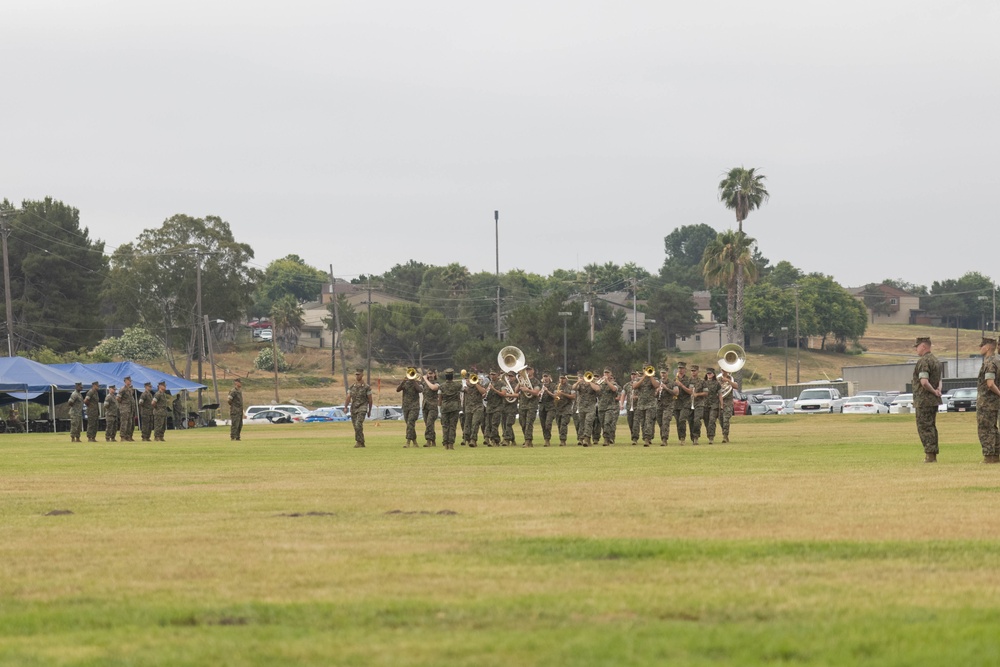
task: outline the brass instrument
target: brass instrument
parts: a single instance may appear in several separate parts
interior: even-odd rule
[[[583,380],[586,382],[590,383],[594,381],[594,373],[590,371],[586,371],[583,376]]]
[[[467,378],[468,374],[468,371],[465,369],[461,369],[460,374],[462,378]]]
[[[643,370],[643,374],[648,377],[652,377],[656,374],[654,365],[647,365]]]
[[[563,376],[567,382],[571,384],[575,384],[579,379],[577,375],[565,375]]]
[[[504,381],[509,393],[516,393],[510,383],[506,374],[511,371],[516,372],[519,387],[523,387],[532,388],[525,369],[527,365],[524,353],[518,348],[514,346],[506,346],[499,351],[497,360],[501,370],[504,375]],[[517,397],[513,396],[504,398],[509,403],[513,403],[517,401]]]
[[[743,348],[736,344],[727,344],[718,350],[718,364],[721,370],[728,374],[732,374],[742,369],[746,362],[746,354]],[[731,380],[726,377],[727,381],[725,385],[720,391],[720,397],[725,397],[732,391],[733,387]]]
[[[468,382],[470,385],[474,385],[474,386],[479,384],[479,378],[478,374],[474,373],[473,373],[468,376]]]
[[[405,376],[407,380],[414,380],[418,378],[419,374],[416,368],[412,367],[407,367]]]

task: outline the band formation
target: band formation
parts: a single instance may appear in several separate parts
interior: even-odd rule
[[[619,381],[607,367],[600,377],[589,371],[575,375],[542,373],[539,379],[518,348],[508,346],[499,352],[498,367],[482,375],[474,367],[471,372],[445,369],[441,381],[435,368],[422,373],[411,367],[396,389],[402,396],[403,417],[406,427],[404,448],[419,446],[416,425],[423,403],[424,447],[437,446],[436,422],[440,417],[443,448],[454,449],[461,428],[461,446],[478,447],[480,436],[487,447],[518,446],[516,430],[520,431],[521,447],[534,447],[536,424],[541,432],[542,446],[567,446],[572,423],[577,446],[615,445],[620,412],[624,409],[631,445],[651,446],[659,432],[659,445],[669,444],[672,421],[680,444],[699,444],[703,429],[709,445],[721,430],[722,442],[728,444],[733,406],[734,373],[742,364],[716,374],[712,367],[702,373],[698,366],[677,362],[675,373],[649,365]],[[363,371],[358,368],[345,404],[355,427],[355,447],[364,447],[364,420],[371,415],[372,389],[362,381]]]

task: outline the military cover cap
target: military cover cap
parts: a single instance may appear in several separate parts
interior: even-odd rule
[[[152,383],[148,381],[147,380],[144,384],[145,387],[151,387],[152,385]]]
[[[161,379],[158,383],[158,385],[166,386],[166,384],[167,384],[165,379]]]
[[[706,369],[706,373],[708,373],[715,374],[715,370],[712,368],[710,367]]]
[[[78,388],[82,387],[82,382],[76,382],[75,385]]]
[[[929,345],[931,344],[931,340],[930,337],[917,337],[915,342],[914,347],[918,347],[919,345],[923,343],[927,343]]]
[[[96,381],[96,380],[92,382],[92,386],[99,386],[99,381]]]
[[[364,373],[364,369],[360,368],[357,368],[355,371],[356,374],[362,374]]]
[[[692,372],[696,372],[700,369],[699,365],[695,364],[693,364],[690,368],[690,369]]]
[[[109,387],[107,388],[112,389],[116,389],[116,385],[115,384],[111,384],[107,386]]]
[[[678,369],[682,369],[686,368],[686,362],[682,361],[679,361],[677,365]]]
[[[980,345],[981,347],[985,345],[991,345],[995,346],[997,343],[997,339],[987,337],[983,337]]]
[[[131,376],[126,376],[122,379],[126,381],[131,381]]]
[[[452,368],[447,368],[443,371],[445,375],[452,374],[453,376],[454,372],[454,369]]]

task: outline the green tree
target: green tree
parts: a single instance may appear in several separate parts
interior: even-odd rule
[[[959,278],[933,282],[929,296],[921,298],[921,308],[957,322],[962,328],[979,328],[985,308],[986,301],[978,299],[980,296],[989,297],[990,301],[989,307],[992,311],[993,281],[979,272],[969,272]]]
[[[660,271],[660,278],[664,284],[673,283],[694,290],[700,290],[706,287],[701,267],[705,249],[717,236],[718,232],[707,224],[698,224],[678,227],[665,237],[664,244],[666,257]]]
[[[139,326],[126,328],[120,337],[105,339],[95,349],[95,353],[109,357],[117,357],[128,360],[139,361],[145,361],[162,358],[165,352],[161,341],[146,330]]]
[[[8,249],[13,329],[11,342],[14,354],[37,347],[46,347],[60,353],[83,347],[90,349],[105,335],[101,313],[101,288],[108,276],[108,263],[104,254],[105,242],[91,239],[87,228],[81,228],[79,210],[48,197],[41,201],[24,200],[18,210],[7,199],[0,203],[0,211],[6,212],[9,228]],[[4,303],[0,298],[0,321],[5,320]]]
[[[110,275],[105,287],[105,294],[114,307],[109,319],[119,326],[141,325],[164,343],[168,362],[175,373],[180,373],[171,352],[173,340],[187,332],[188,359],[195,353],[197,318],[197,266],[201,261],[202,312],[212,318],[233,322],[241,320],[250,305],[253,287],[260,277],[260,272],[247,266],[254,256],[251,246],[236,241],[228,223],[215,216],[200,218],[179,214],[167,219],[160,227],[142,231],[136,242],[123,244],[112,254]]]
[[[799,284],[799,299],[800,305],[799,330],[802,335],[813,335],[821,337],[821,349],[827,349],[827,338],[832,335],[841,346],[848,340],[855,340],[863,336],[867,325],[867,312],[862,302],[852,296],[831,277],[816,273],[805,276]]]
[[[772,269],[768,275],[764,280],[770,284],[780,288],[790,287],[802,279],[804,273],[789,262],[784,260],[778,262]]]
[[[745,325],[747,333],[765,336],[778,336],[782,327],[789,327],[789,331],[793,331],[795,313],[794,292],[790,289],[784,289],[768,282],[763,282],[746,288],[744,309]]]
[[[327,274],[306,264],[298,255],[292,254],[280,259],[273,261],[266,267],[254,293],[253,304],[249,314],[256,317],[265,317],[270,311],[273,304],[286,295],[291,296],[299,303],[319,300],[324,282],[328,281]]]
[[[888,315],[893,311],[887,295],[878,288],[881,286],[875,283],[870,283],[865,285],[861,294],[864,305],[870,310],[872,314],[871,318],[873,324],[877,315]]]
[[[669,283],[655,287],[649,297],[645,310],[646,315],[656,320],[656,325],[647,335],[652,335],[654,330],[660,334],[659,339],[669,347],[675,347],[676,337],[695,334],[695,327],[701,318],[696,309],[690,289],[674,283]],[[661,346],[653,345],[654,350]]]
[[[738,236],[742,242],[744,238],[743,223],[751,211],[759,209],[761,205],[769,199],[769,194],[764,185],[765,176],[756,172],[754,168],[746,169],[741,166],[731,169],[719,184],[718,188],[720,200],[727,209],[734,210],[738,224]],[[731,323],[735,329],[735,339],[743,340],[743,294],[748,273],[743,270],[744,256],[742,251],[737,258],[738,265],[735,274],[735,299],[736,311]],[[749,248],[749,243],[743,245]]]
[[[735,315],[728,320],[728,342],[742,345],[744,340],[743,323],[743,296],[739,286],[747,282],[753,283],[756,279],[757,275],[750,247],[754,240],[740,233],[729,230],[719,234],[705,249],[702,265],[706,284],[725,288],[727,292],[726,311]]]
[[[293,295],[286,295],[276,300],[273,304],[269,315],[274,330],[273,334],[280,350],[284,352],[291,352],[297,344],[304,321],[304,313],[299,303]]]
[[[468,339],[468,328],[461,324],[454,324],[438,311],[423,307],[418,304],[397,303],[386,306],[374,303],[371,307],[371,346],[373,358],[383,363],[420,367],[443,366],[450,363],[460,342]],[[358,328],[345,333],[360,350],[367,350],[367,318],[361,317]]]

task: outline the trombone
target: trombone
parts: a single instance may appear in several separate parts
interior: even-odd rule
[[[420,375],[418,371],[415,367],[408,367],[406,370],[405,376],[407,380],[416,380]]]

